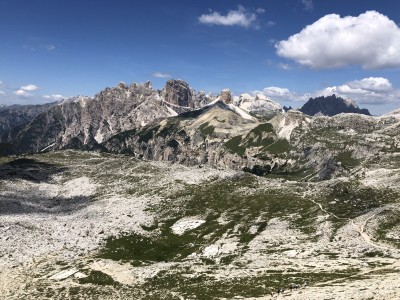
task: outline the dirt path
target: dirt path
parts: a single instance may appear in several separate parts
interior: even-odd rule
[[[323,208],[322,204],[318,202],[317,202],[311,198],[307,199],[317,205],[320,209],[320,210],[338,220],[345,220],[349,222],[356,232],[360,233],[359,234],[366,243],[374,247],[385,250],[398,250],[392,247],[387,247],[379,244],[372,241],[370,236],[365,232],[365,228],[368,222],[369,221],[373,219],[376,215],[380,213],[384,210],[388,208],[384,207],[380,209],[380,210],[369,217],[362,223],[360,227],[359,227],[355,224],[354,219],[348,218],[341,218]],[[307,193],[304,193],[303,196],[306,200]]]

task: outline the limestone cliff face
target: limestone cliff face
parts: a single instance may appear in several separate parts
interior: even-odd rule
[[[11,140],[17,153],[28,152],[39,152],[44,150],[73,148],[84,149],[90,149],[106,140],[117,133],[149,124],[155,120],[169,117],[177,114],[175,110],[169,107],[162,98],[159,91],[155,91],[149,82],[141,85],[134,83],[129,86],[123,83],[113,88],[106,88],[92,98],[86,97],[76,97],[61,102],[35,118],[32,122],[16,134]]]
[[[233,100],[231,91],[228,89],[223,89],[225,90],[221,91],[220,96],[221,102],[222,100],[225,104],[229,104],[232,103],[232,99]]]
[[[167,105],[178,113],[183,113],[194,109],[198,109],[211,102],[217,97],[211,94],[207,94],[203,91],[196,93],[185,81],[172,79],[167,81],[165,86],[161,93],[165,105]]]
[[[214,104],[198,110],[182,114],[177,117],[167,119],[155,124],[137,130],[121,133],[110,139],[102,145],[108,151],[119,153],[127,153],[142,159],[164,161],[170,161],[187,165],[189,166],[207,164],[215,167],[230,168],[240,170],[247,166],[247,161],[234,153],[231,153],[224,148],[224,143],[236,136],[242,135],[260,124],[256,120],[246,119],[238,114],[221,101],[219,101]]]
[[[168,80],[162,94],[166,102],[177,106],[194,108],[192,97],[192,92],[188,84],[181,80],[177,80],[171,79],[173,80]]]
[[[137,130],[120,133],[102,144],[106,151],[129,154],[142,159],[169,161],[191,166],[206,164],[214,167],[248,171],[258,175],[274,174],[278,176],[285,175],[300,177],[306,180],[323,180],[350,174],[364,163],[377,160],[388,161],[395,158],[400,149],[400,141],[395,137],[400,127],[400,120],[392,116],[374,117],[357,114],[342,114],[332,117],[310,117],[296,110],[280,112],[267,122],[249,118],[229,104],[219,101],[202,109],[186,113]]]

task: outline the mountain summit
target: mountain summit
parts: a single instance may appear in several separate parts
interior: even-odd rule
[[[307,103],[303,104],[305,105],[299,110],[308,115],[312,115],[320,114],[328,116],[333,116],[342,113],[357,113],[367,115],[371,115],[368,109],[360,109],[356,103],[352,100],[347,100],[337,96],[334,94],[330,96],[323,96],[314,98],[310,98]]]

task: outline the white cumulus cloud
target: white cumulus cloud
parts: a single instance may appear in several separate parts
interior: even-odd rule
[[[24,90],[20,89],[16,91],[15,90],[14,94],[20,97],[27,97],[31,96],[31,94]]]
[[[270,98],[277,101],[307,101],[311,95],[307,94],[299,94],[295,92],[290,91],[289,89],[280,87],[271,86],[263,89],[261,93]]]
[[[374,11],[368,11],[356,17],[351,16],[341,17],[336,14],[327,15],[321,18],[314,23],[304,28],[301,32],[291,36],[286,40],[282,40],[276,44],[277,54],[282,57],[295,60],[299,64],[307,67],[319,69],[344,67],[350,65],[358,65],[365,69],[376,69],[400,67],[400,29],[397,24],[386,16]]]
[[[209,25],[235,26],[239,26],[247,28],[255,24],[257,17],[256,13],[246,10],[243,6],[239,6],[237,10],[230,10],[226,15],[222,15],[218,12],[213,12],[206,14],[201,15],[198,19],[201,23]]]
[[[261,93],[277,101],[298,101],[303,102],[307,101],[310,97],[327,96],[334,94],[345,99],[351,99],[360,104],[368,104],[379,105],[393,103],[400,103],[400,90],[395,88],[387,78],[379,77],[369,77],[358,80],[350,81],[340,85],[327,87],[322,90],[317,90],[310,93],[304,93],[304,94],[295,92],[283,87],[278,87],[272,86],[264,88],[263,91],[254,93]]]
[[[29,85],[22,86],[21,85],[20,90],[27,91],[35,91],[39,89],[39,87],[33,84],[27,84]]]
[[[334,86],[328,87],[323,90],[315,93],[318,95],[328,95],[335,94],[342,97],[347,99],[349,98],[354,100],[361,104],[384,104],[391,103],[400,102],[400,90],[395,89],[392,84],[388,79],[380,77],[370,77],[359,80],[351,81],[339,86]]]
[[[157,78],[169,78],[172,76],[168,73],[158,72],[153,73],[153,76]]]

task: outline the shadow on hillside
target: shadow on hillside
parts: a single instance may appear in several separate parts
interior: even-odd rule
[[[91,200],[90,197],[82,196],[77,196],[69,198],[64,198],[60,197],[54,198],[50,198],[45,196],[41,197],[40,195],[35,197],[30,195],[9,195],[0,197],[0,215],[29,214],[43,213],[44,214],[63,214],[73,212],[87,207]]]
[[[48,182],[52,177],[54,175],[65,171],[68,168],[57,166],[53,164],[46,163],[38,161],[34,159],[21,158],[0,165],[0,180],[11,180],[22,179],[38,183],[43,182]]]

